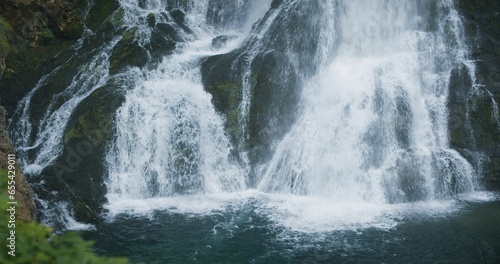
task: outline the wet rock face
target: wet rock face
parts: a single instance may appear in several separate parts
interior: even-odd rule
[[[317,13],[320,7],[316,1],[297,1],[295,7],[286,12],[279,13],[266,32],[260,32],[271,19],[270,11],[260,20],[253,25],[253,31],[260,38],[250,37],[240,48],[225,54],[213,56],[202,61],[202,78],[205,89],[212,94],[215,108],[227,116],[226,128],[239,150],[248,152],[251,165],[262,164],[272,156],[272,143],[285,135],[295,120],[303,80],[315,74],[318,55],[318,44],[310,39],[319,39],[322,21],[316,17],[302,15],[309,13]],[[237,19],[227,14],[229,10],[237,8],[234,0],[232,5],[224,5],[225,0],[213,0],[213,8],[207,13],[207,21],[219,28],[225,28],[231,19]],[[242,91],[245,82],[248,87],[250,105],[247,118],[241,116]],[[214,48],[224,45],[227,36],[219,36],[212,41]],[[240,130],[242,122],[246,118],[247,122],[246,133]],[[271,9],[278,8],[282,1],[273,1]],[[254,46],[259,46],[258,53],[253,51]],[[288,54],[296,54],[292,60]],[[309,30],[304,34],[304,28]]]
[[[212,48],[216,49],[220,49],[225,47],[228,44],[226,43],[236,38],[238,36],[222,35],[220,36],[218,36],[213,39],[212,40]]]
[[[18,203],[17,218],[21,220],[26,222],[33,221],[36,209],[35,204],[33,198],[33,191],[26,181],[23,175],[20,167],[18,162],[16,162],[15,169],[15,183],[16,193],[15,197]],[[1,177],[7,177],[8,165],[8,154],[15,154],[15,151],[8,137],[5,125],[5,118],[6,110],[0,105],[0,171]]]
[[[90,60],[99,53],[102,45],[116,39],[118,42],[110,49],[101,65],[109,65],[108,72],[112,79],[117,75],[132,67],[154,67],[160,59],[174,50],[177,43],[183,41],[184,32],[189,32],[183,11],[170,7],[160,14],[144,17],[151,31],[149,42],[141,43],[137,34],[143,25],[130,26],[124,24],[124,11],[116,0],[96,0],[91,2],[82,0],[74,3],[91,4],[85,17],[85,25],[94,33],[82,39],[82,46],[76,50],[69,47],[75,42],[68,39],[76,32],[69,31],[64,27],[57,26],[58,32],[49,27],[41,28],[42,32],[37,35],[38,46],[21,51],[12,52],[8,60],[6,73],[1,81],[0,97],[9,109],[16,109],[17,104],[37,83],[41,77],[57,69],[34,94],[29,110],[32,121],[42,119],[48,104],[53,103],[55,108],[61,106],[67,98],[55,96],[59,99],[53,99],[53,95],[61,95],[73,83],[75,76],[79,75]],[[107,190],[104,182],[106,175],[104,158],[107,145],[113,133],[112,119],[114,113],[124,100],[120,85],[113,81],[109,81],[78,104],[72,113],[64,131],[61,155],[49,166],[39,173],[44,182],[39,185],[37,181],[33,186],[38,197],[52,207],[58,203],[65,203],[78,221],[93,223],[98,221],[102,206],[106,201],[105,195]],[[6,41],[8,50],[18,44]],[[43,221],[46,216],[39,211],[39,219]],[[52,23],[58,24],[56,20],[46,21]],[[4,21],[0,19],[1,30]],[[15,30],[8,28],[13,35]],[[169,20],[168,11],[173,19]],[[27,155],[36,155],[35,151]],[[3,45],[0,41],[0,52]]]
[[[43,173],[47,179],[48,190],[58,190],[63,201],[71,201],[75,207],[75,217],[81,221],[88,222],[94,222],[98,219],[98,215],[105,200],[106,188],[104,184],[105,171],[104,161],[107,143],[110,139],[113,128],[112,123],[114,113],[124,100],[123,95],[117,92],[114,85],[110,84],[96,90],[75,109],[64,133],[64,149],[62,154],[53,165],[47,168]]]
[[[85,5],[85,1],[71,0],[55,0],[51,1],[33,0],[12,0],[8,1],[3,1],[0,5],[0,15],[4,21],[9,23],[13,30],[9,36],[11,44],[18,45],[28,42],[30,46],[36,46],[42,44],[39,40],[47,34],[43,31],[49,30],[55,37],[70,39],[77,39],[81,37],[83,33],[83,23],[80,19],[78,12]]]
[[[450,119],[450,142],[452,147],[460,151],[476,168],[482,175],[487,187],[500,188],[500,127],[498,107],[496,103],[500,103],[500,2],[493,0],[461,0],[457,2],[459,11],[463,17],[464,28],[471,51],[471,59],[475,61],[478,87],[473,91],[471,87],[473,82],[465,72],[465,66],[454,70],[451,77],[449,103]]]
[[[209,4],[212,8],[209,9],[206,16],[208,23],[219,28],[238,28],[242,26],[246,19],[248,15],[248,10],[250,10],[250,6],[252,5],[252,1],[244,1],[222,0],[209,0]]]

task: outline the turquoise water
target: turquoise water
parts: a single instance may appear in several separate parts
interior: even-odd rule
[[[345,225],[314,230],[305,230],[298,227],[300,223],[284,224],[270,213],[264,213],[264,202],[254,199],[249,199],[244,202],[227,205],[223,208],[201,213],[182,211],[178,208],[164,209],[139,214],[121,213],[114,216],[112,220],[98,224],[95,230],[85,232],[85,237],[96,241],[95,246],[98,254],[108,256],[124,256],[130,259],[132,263],[343,263],[500,263],[500,193],[487,193],[488,199],[458,199],[430,205],[422,203],[408,204],[397,208],[398,213],[387,214],[363,224],[353,221]],[[385,219],[391,224],[380,224]]]

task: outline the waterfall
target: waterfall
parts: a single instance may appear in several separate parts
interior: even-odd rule
[[[57,67],[50,73],[42,77],[35,87],[20,101],[14,115],[14,122],[9,125],[16,128],[12,135],[14,145],[21,151],[20,156],[24,171],[29,174],[37,175],[45,168],[54,162],[54,161],[62,152],[63,147],[62,144],[64,129],[73,111],[83,99],[87,97],[98,88],[105,84],[108,78],[109,56],[112,48],[116,42],[116,40],[101,48],[91,61],[85,64],[77,75],[73,77],[70,84],[61,91],[57,91],[52,97],[48,106],[44,109],[40,109],[34,110],[32,102],[34,96],[45,96],[41,94],[47,91],[50,93],[54,85],[52,77],[59,73],[62,67]],[[39,111],[43,113],[39,119],[35,121],[32,116]],[[76,55],[71,58],[66,63],[79,57]]]
[[[352,204],[384,205],[441,199],[480,189],[475,171],[468,161],[449,146],[448,91],[453,70],[465,66],[476,89],[475,64],[470,60],[461,22],[452,0],[401,1],[397,0],[281,0],[234,1],[230,0],[182,1],[178,0],[119,0],[119,7],[96,32],[86,29],[85,37],[71,48],[74,54],[39,80],[38,84],[20,101],[8,127],[27,175],[60,177],[47,185],[70,189],[63,198],[44,187],[46,179],[36,179],[35,184],[46,192],[39,201],[45,211],[42,221],[53,225],[62,224],[62,229],[79,225],[71,219],[78,209],[86,210],[87,202],[96,213],[106,201],[109,208],[139,201],[170,205],[182,200],[183,196],[199,201],[219,195],[236,195],[238,199],[258,198],[263,212],[270,208],[281,216],[293,210],[304,212],[319,200],[319,205],[334,203],[343,211]],[[54,176],[48,169],[62,159],[71,139],[83,126],[76,109],[85,108],[92,93],[108,89],[125,100],[116,100],[116,108],[102,110],[112,118],[109,140],[101,145],[94,161],[88,155],[78,158],[92,160],[88,164],[104,168],[86,171],[84,178],[95,171],[101,174],[94,183],[93,175],[81,190],[104,188],[96,200],[82,202],[77,209],[71,204],[86,195],[72,193],[70,186],[80,188],[79,173]],[[226,63],[223,71],[215,71],[214,75],[231,75],[221,81],[203,70],[204,65],[216,67]],[[216,94],[221,86],[228,95],[227,105],[217,105]],[[203,87],[207,78],[220,87]],[[379,207],[368,207],[367,211],[380,212]],[[62,201],[69,196],[75,201]],[[217,39],[224,42],[214,46]]]
[[[335,47],[329,51],[332,59],[321,65],[318,73],[307,81],[302,90],[299,118],[284,138],[278,143],[273,157],[266,167],[258,188],[267,192],[326,197],[334,202],[361,201],[379,203],[394,203],[441,198],[477,189],[473,168],[459,153],[449,148],[447,97],[451,69],[464,62],[466,52],[458,17],[451,1],[336,1],[334,27],[324,27],[320,29],[330,38],[335,40]]]
[[[244,36],[248,20],[256,19],[266,11],[260,6],[252,13],[248,3],[233,2],[229,9],[240,15],[225,20],[219,16],[228,10],[215,10],[218,5],[207,11],[208,5],[192,6],[187,9],[188,26],[195,34],[184,34],[183,38],[187,40],[173,55],[164,58],[156,70],[137,74],[137,85],[127,92],[125,102],[116,112],[116,137],[106,157],[106,162],[108,169],[108,198],[111,203],[125,198],[140,199],[155,197],[165,197],[188,194],[232,192],[246,189],[244,166],[231,156],[232,147],[224,129],[224,118],[216,112],[211,102],[211,95],[203,89],[198,61],[203,57],[219,54],[224,50],[214,50],[211,44],[213,38],[225,32]],[[211,28],[206,21],[205,13],[216,26]],[[158,2],[154,7],[160,8],[162,3]]]

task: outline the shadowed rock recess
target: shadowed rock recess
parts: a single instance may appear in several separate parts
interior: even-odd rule
[[[76,220],[91,223],[99,221],[106,199],[106,154],[110,143],[115,137],[114,124],[116,111],[124,104],[127,89],[134,85],[135,79],[125,74],[131,70],[156,69],[163,58],[173,54],[194,33],[185,19],[189,1],[169,0],[164,10],[140,16],[138,24],[126,24],[126,13],[117,0],[56,0],[52,1],[26,0],[5,0],[0,2],[0,103],[7,108],[8,130],[18,151],[21,163],[35,160],[45,166],[41,169],[34,166],[23,168],[32,177],[28,177],[38,198],[48,202],[50,208],[65,207]],[[289,2],[274,0],[265,16],[254,24],[252,33],[240,47],[229,52],[200,59],[202,85],[211,94],[214,108],[225,117],[225,131],[234,147],[231,154],[240,162],[246,159],[249,165],[248,186],[255,187],[260,177],[258,169],[272,158],[272,147],[287,134],[296,120],[303,81],[317,74],[316,66],[324,60],[320,45],[311,39],[321,39],[321,30],[303,30],[319,28],[323,22],[312,15],[321,5],[320,1],[297,1],[296,6],[274,17],[272,11]],[[500,2],[493,0],[459,0],[456,4],[464,22],[466,38],[470,47],[470,59],[476,61],[476,81],[470,78],[471,66],[463,65],[453,69],[448,96],[450,144],[474,166],[487,188],[500,188],[500,123],[497,103],[500,99]],[[222,29],[231,28],[231,23],[241,26],[245,13],[236,9],[235,1],[210,0],[209,4],[215,6],[206,13],[207,24]],[[400,115],[396,126],[398,143],[404,148],[408,147],[407,119],[411,110],[402,102],[396,106]],[[31,189],[19,179],[19,200],[25,204],[26,211],[21,211],[20,217],[29,220],[34,213]],[[221,34],[212,41],[214,49],[222,48],[236,37]],[[7,142],[6,131],[1,127],[1,153],[14,151]],[[47,213],[38,212],[38,218],[46,222]],[[243,100],[251,102],[247,110],[241,108]],[[44,145],[55,141],[60,147],[49,148]],[[3,125],[4,110],[0,107],[0,126]],[[55,158],[42,156],[49,152],[54,153]],[[58,127],[63,122],[62,131],[50,130]],[[45,133],[38,143],[36,136]],[[33,148],[20,148],[30,143]],[[258,33],[264,27],[267,34]],[[144,6],[149,1],[138,1]],[[2,153],[1,166],[5,166]],[[401,171],[413,169],[401,167]]]

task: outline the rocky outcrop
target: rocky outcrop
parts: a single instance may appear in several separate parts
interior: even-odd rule
[[[22,173],[21,169],[16,160],[15,171],[15,188],[16,192],[15,197],[17,201],[18,205],[16,212],[17,214],[17,218],[23,221],[28,222],[34,220],[35,210],[36,210],[35,205],[33,198],[33,191],[26,181]],[[8,154],[15,154],[15,151],[8,137],[5,125],[5,117],[6,111],[4,107],[0,106],[0,171],[1,177],[7,177],[8,165]]]
[[[70,201],[73,205],[75,216],[78,220],[92,223],[96,221],[105,201],[106,188],[104,184],[106,172],[104,162],[107,143],[111,138],[113,128],[112,123],[114,113],[123,101],[125,97],[116,91],[116,87],[110,84],[99,88],[79,104],[73,113],[71,118],[66,127],[63,140],[64,144],[63,152],[56,161],[42,172],[45,181],[45,188],[36,191],[42,199],[57,199],[63,201]],[[58,196],[53,198],[50,192],[57,190]]]
[[[8,32],[13,43],[12,44],[16,46],[27,43],[33,47],[38,45],[43,41],[42,39],[50,36],[50,38],[57,37],[71,39],[77,39],[81,37],[83,33],[83,24],[78,16],[77,9],[82,7],[85,1],[73,0],[54,0],[50,1],[38,0],[7,0],[1,2],[0,14],[5,22],[9,23],[10,27],[4,28],[8,30],[11,28],[12,32]]]
[[[84,25],[80,18],[80,13],[88,2],[84,0],[54,0],[50,1],[40,0],[5,0],[0,2],[0,80],[2,104],[8,109],[13,109],[22,96],[32,88],[47,69],[52,67],[68,57],[59,55],[83,35]]]
[[[319,34],[320,30],[308,30],[322,27],[324,17],[314,17],[302,15],[309,13],[317,13],[321,3],[313,1],[302,1],[296,2],[297,7],[286,12],[280,12],[266,32],[258,32],[269,19],[273,19],[270,14],[280,5],[281,1],[274,1],[269,12],[258,22],[253,26],[255,35],[248,39],[242,47],[229,53],[209,57],[202,62],[202,78],[205,89],[212,94],[215,108],[226,116],[226,128],[239,150],[249,153],[250,164],[264,164],[272,155],[272,143],[284,136],[295,121],[302,84],[302,81],[316,73],[317,60],[321,57],[318,52],[320,48],[318,42],[310,40],[320,38]],[[242,90],[246,84],[248,90],[250,105],[247,117],[242,117],[240,106],[242,99]],[[224,27],[216,16],[211,17],[210,11],[207,17],[217,26]],[[246,131],[240,131],[241,123],[247,121]],[[254,182],[258,181],[258,172],[250,177]],[[259,50],[257,55],[254,50],[257,45]],[[221,5],[216,8],[232,8]],[[289,54],[297,56],[292,58]],[[216,44],[218,39],[213,39]]]
[[[500,2],[493,0],[462,0],[457,2],[460,13],[463,17],[464,29],[471,52],[471,59],[475,61],[476,71],[476,80],[470,79],[466,65],[453,70],[451,78],[449,101],[450,119],[450,142],[452,147],[456,149],[474,165],[483,178],[487,187],[494,188],[500,188],[500,113],[497,105],[500,101]]]

